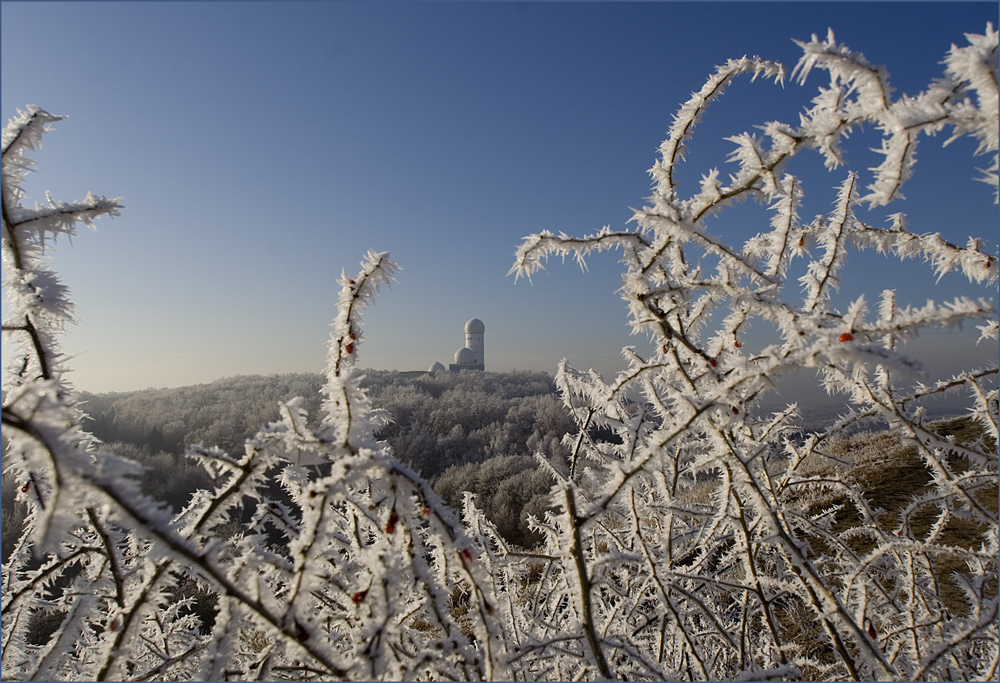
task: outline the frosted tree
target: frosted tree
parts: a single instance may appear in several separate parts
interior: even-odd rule
[[[832,295],[849,254],[861,248],[929,262],[932,278],[954,270],[995,293],[998,261],[975,235],[963,246],[909,231],[898,213],[886,229],[864,223],[863,210],[892,203],[912,172],[918,139],[943,130],[978,140],[978,154],[993,154],[983,180],[997,187],[997,32],[990,26],[945,56],[945,74],[916,96],[892,97],[887,71],[828,37],[799,43],[804,54],[791,75],[801,83],[816,69],[831,77],[796,125],[766,122],[761,132],[732,137],[734,173],[725,181],[715,169],[705,174],[696,193],[684,197],[675,176],[704,110],[739,76],[785,80],[784,66],[753,57],[729,61],[679,109],[652,172],[655,193],[635,217],[637,229],[574,237],[543,232],[524,239],[511,273],[531,277],[551,255],[575,257],[582,266],[591,253],[617,248],[624,264],[621,294],[628,304],[632,331],[652,337],[655,352],[647,358],[626,347],[627,368],[611,382],[562,364],[556,381],[578,425],[569,472],[552,471],[561,512],[536,522],[548,540],[540,552],[526,554],[507,547],[470,502],[467,507],[504,610],[509,643],[525,676],[678,679],[757,677],[994,679],[997,673],[997,402],[995,364],[912,390],[900,376],[914,365],[900,343],[925,328],[979,319],[982,343],[997,339],[996,307],[988,297],[900,308],[892,291],[879,292],[874,313],[863,296],[838,310]],[[888,514],[844,474],[836,446],[851,429],[877,417],[916,451],[931,480],[928,488],[898,514]],[[847,163],[839,142],[862,125],[881,133],[883,159],[866,189],[855,172],[839,173],[837,201],[830,214],[807,221],[799,215],[804,183],[788,169],[791,158],[816,151],[831,172]],[[769,416],[757,406],[782,375],[801,367],[817,369],[828,391],[846,395],[852,409],[826,431],[795,439],[797,406]],[[965,389],[979,436],[963,443],[939,434],[924,416],[920,403],[934,394]],[[765,203],[773,214],[769,225],[735,245],[712,233],[706,219],[747,197]],[[753,322],[773,326],[780,341],[751,350],[743,330]],[[945,531],[968,523],[968,544],[948,543]],[[618,440],[595,440],[596,425],[613,429]],[[945,580],[960,585],[960,599],[945,596]],[[948,565],[962,568],[944,580],[940,575]],[[805,273],[790,280],[793,265]]]

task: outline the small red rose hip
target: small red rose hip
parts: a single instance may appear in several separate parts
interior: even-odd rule
[[[386,533],[389,534],[395,533],[394,532],[396,524],[399,520],[398,514],[394,511],[392,511],[389,518],[388,522],[385,528]]]
[[[846,332],[842,334],[838,337],[839,342],[849,342],[853,340],[853,336],[850,332]]]

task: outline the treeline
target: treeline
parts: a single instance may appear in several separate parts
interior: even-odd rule
[[[527,516],[543,512],[542,498],[553,483],[531,455],[542,452],[557,467],[563,458],[562,436],[575,428],[558,395],[551,375],[530,371],[437,373],[367,370],[363,385],[374,407],[388,411],[393,419],[378,435],[390,444],[397,456],[434,484],[436,490],[453,508],[460,509],[465,492],[475,493],[479,504],[508,540],[519,545],[531,545],[539,539],[528,530]],[[266,423],[277,420],[279,403],[301,395],[315,425],[320,408],[323,379],[320,374],[245,375],[187,387],[82,395],[83,407],[89,416],[87,427],[109,450],[144,464],[150,471],[142,483],[144,492],[180,510],[194,491],[209,484],[207,475],[181,455],[189,444],[217,446],[231,453],[240,453],[244,443]]]
[[[278,403],[300,395],[307,399],[311,413],[315,413],[319,406],[322,381],[320,374],[257,375],[230,377],[210,383],[174,388],[96,394],[81,392],[82,409],[90,416],[85,426],[104,443],[122,442],[145,448],[152,452],[183,453],[188,444],[202,443],[208,446],[217,446],[231,453],[241,452],[243,443],[264,424],[278,419]]]

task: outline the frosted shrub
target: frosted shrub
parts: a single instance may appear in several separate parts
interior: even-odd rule
[[[467,513],[475,522],[503,612],[516,668],[527,677],[692,679],[754,677],[993,679],[997,672],[996,366],[961,374],[912,391],[903,372],[914,365],[899,343],[927,327],[978,318],[983,341],[997,339],[996,308],[988,298],[900,308],[892,291],[876,293],[877,309],[871,313],[864,296],[837,310],[831,296],[850,252],[860,248],[929,262],[933,278],[953,270],[995,292],[998,262],[973,236],[965,247],[907,231],[901,214],[885,229],[865,224],[862,211],[892,202],[910,175],[919,136],[950,128],[954,138],[970,134],[993,159],[984,180],[997,185],[997,34],[991,27],[945,57],[945,75],[917,96],[893,99],[885,71],[829,38],[800,43],[804,54],[792,75],[802,83],[813,70],[826,70],[831,78],[796,125],[766,122],[760,135],[733,136],[735,173],[725,182],[715,170],[704,175],[698,192],[683,197],[674,176],[704,110],[732,80],[744,75],[784,80],[783,66],[756,58],[728,61],[679,109],[652,173],[656,185],[649,204],[635,215],[638,228],[579,237],[544,232],[524,239],[511,272],[530,277],[551,254],[584,261],[592,252],[618,248],[624,265],[621,293],[629,306],[632,330],[651,337],[656,351],[648,358],[627,347],[628,368],[610,382],[563,364],[556,380],[578,425],[568,477],[552,470],[561,511],[537,522],[548,543],[530,558],[507,549],[470,502]],[[803,465],[832,453],[837,437],[877,417],[914,449],[930,483],[900,514],[889,515],[840,469]],[[837,201],[830,214],[806,221],[799,215],[804,183],[788,170],[791,158],[816,151],[831,172],[845,162],[839,142],[862,125],[881,133],[883,161],[866,189],[855,172],[839,173]],[[779,377],[800,367],[817,368],[828,391],[846,395],[852,409],[826,431],[795,440],[796,407],[768,416],[757,406]],[[935,432],[922,415],[921,400],[957,388],[970,393],[981,436],[963,444]],[[710,233],[706,218],[747,197],[771,208],[771,224],[737,244]],[[775,328],[781,341],[751,351],[744,332],[751,322]],[[961,601],[945,600],[939,575],[946,566],[960,567]],[[594,426],[611,427],[622,443],[597,443],[589,437]],[[946,532],[959,521],[975,531],[960,546]],[[909,522],[920,511],[931,518],[919,534]],[[789,282],[794,265],[805,274]]]
[[[73,313],[65,289],[42,261],[46,243],[99,216],[118,214],[120,202],[97,197],[27,209],[20,185],[45,127],[58,119],[35,107],[11,121],[4,133],[2,169],[4,286],[11,306],[3,331],[19,346],[6,375],[3,401],[4,465],[27,519],[2,566],[2,672],[4,679],[641,679],[776,678],[995,679],[997,672],[997,369],[991,366],[907,391],[896,370],[912,365],[897,343],[928,326],[978,318],[983,339],[997,339],[997,310],[986,298],[904,308],[886,291],[873,315],[862,297],[838,311],[830,294],[852,248],[876,248],[900,258],[923,257],[937,274],[955,270],[993,292],[998,262],[973,237],[965,247],[906,231],[901,215],[885,230],[861,222],[861,209],[890,203],[910,175],[918,136],[950,127],[956,136],[971,135],[993,159],[984,179],[997,184],[997,35],[992,26],[946,57],[945,76],[914,97],[891,98],[886,73],[830,39],[804,42],[798,77],[825,68],[832,78],[796,126],[768,122],[763,135],[734,137],[737,171],[727,184],[710,171],[694,196],[681,197],[673,173],[704,109],[738,75],[784,79],[783,66],[754,58],[728,62],[680,109],[653,173],[657,183],[650,205],[637,213],[637,229],[576,238],[545,233],[526,238],[513,270],[531,276],[548,256],[618,248],[625,266],[622,289],[635,331],[653,336],[656,352],[648,358],[626,348],[629,367],[609,383],[562,363],[556,381],[576,427],[564,440],[568,462],[539,462],[555,483],[547,513],[531,523],[543,543],[531,552],[509,546],[467,495],[463,522],[374,435],[389,417],[370,406],[354,366],[362,336],[361,313],[396,270],[386,254],[369,253],[356,277],[343,276],[329,352],[320,423],[312,428],[301,399],[294,399],[237,454],[201,445],[187,449],[213,482],[177,513],[141,494],[141,466],[104,452],[84,430],[56,339]],[[887,421],[927,474],[924,490],[896,510],[881,509],[849,473],[844,435],[873,417]],[[848,172],[831,215],[804,222],[798,215],[803,183],[788,171],[788,160],[814,149],[832,170],[843,162],[838,142],[863,122],[882,133],[884,159],[866,192]],[[757,405],[779,377],[797,367],[817,367],[827,388],[848,395],[853,410],[826,431],[796,438],[796,406],[768,416]],[[729,244],[708,230],[706,217],[748,196],[773,209],[771,225],[742,244]],[[941,392],[964,389],[972,396],[975,434],[958,441],[925,420],[920,402]],[[741,333],[753,319],[773,324],[781,340],[750,352]],[[803,262],[802,298],[788,273]]]
[[[397,268],[385,254],[369,253],[358,276],[344,277],[330,344],[322,423],[311,430],[299,398],[282,406],[282,419],[262,429],[238,455],[196,445],[188,449],[210,475],[215,486],[198,492],[179,514],[141,494],[137,479],[144,475],[138,465],[105,453],[79,428],[82,416],[64,379],[56,337],[71,314],[64,288],[40,262],[46,241],[102,214],[116,215],[120,202],[93,197],[74,205],[58,203],[32,210],[21,206],[20,183],[30,165],[23,153],[37,146],[44,128],[59,118],[33,107],[6,127],[3,145],[3,256],[11,315],[2,328],[20,342],[19,353],[8,373],[3,406],[4,437],[10,441],[3,468],[15,475],[19,500],[29,507],[27,529],[3,566],[3,678],[81,679],[386,678],[493,679],[500,655],[489,614],[492,610],[455,513],[445,507],[429,485],[397,461],[372,435],[385,418],[367,404],[354,365],[362,338],[360,314]],[[238,518],[248,499],[256,503],[248,520]],[[284,495],[268,495],[271,481],[279,481]],[[462,595],[461,619],[452,598]],[[215,602],[198,598],[207,591],[218,597]]]

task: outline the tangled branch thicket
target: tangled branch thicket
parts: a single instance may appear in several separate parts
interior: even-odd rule
[[[577,428],[563,440],[572,455],[567,467],[550,467],[552,511],[533,523],[543,542],[530,550],[510,546],[468,496],[460,518],[375,435],[388,417],[368,404],[355,364],[362,337],[361,313],[396,270],[385,254],[368,253],[358,276],[344,276],[329,352],[321,426],[311,429],[298,399],[235,454],[195,445],[189,449],[214,482],[179,513],[142,495],[137,465],[105,453],[85,431],[56,339],[73,314],[65,289],[42,261],[47,240],[120,209],[120,202],[91,196],[77,204],[24,208],[21,184],[44,129],[59,118],[33,107],[10,122],[3,135],[3,260],[10,314],[2,329],[19,346],[6,375],[3,404],[4,471],[16,476],[18,502],[28,508],[26,525],[3,569],[2,672],[5,679],[654,679],[995,679],[997,672],[997,398],[995,365],[911,389],[897,376],[910,364],[900,342],[925,328],[975,318],[987,343],[998,338],[997,311],[988,298],[902,308],[887,290],[873,316],[862,297],[837,311],[831,295],[851,250],[874,248],[901,259],[922,256],[937,276],[953,270],[993,292],[998,262],[974,235],[965,247],[907,231],[901,215],[885,230],[862,223],[861,210],[892,203],[911,174],[918,138],[946,129],[978,140],[978,153],[994,155],[984,179],[997,187],[997,32],[991,26],[945,56],[945,74],[917,96],[892,98],[886,72],[829,38],[806,41],[794,78],[823,68],[831,78],[796,125],[767,122],[762,136],[735,136],[737,170],[727,183],[710,171],[693,197],[682,197],[674,174],[704,109],[739,75],[785,79],[782,65],[755,58],[730,61],[680,108],[652,172],[656,183],[649,205],[637,213],[637,229],[575,238],[543,232],[525,239],[511,272],[530,277],[548,256],[620,249],[632,328],[656,341],[650,358],[626,348],[629,366],[610,383],[562,364],[556,380]],[[881,133],[883,161],[866,189],[848,172],[831,215],[801,220],[802,182],[788,171],[788,160],[813,149],[832,171],[844,161],[839,141],[863,123]],[[779,376],[798,367],[816,367],[828,389],[845,393],[853,409],[823,432],[797,435],[795,406],[769,416],[757,405]],[[924,478],[917,495],[888,511],[859,483],[862,470],[880,468],[878,457],[903,451]],[[770,227],[739,245],[710,234],[705,218],[748,196],[773,209]],[[957,439],[926,419],[921,404],[939,393],[965,389],[971,398],[967,435]],[[781,340],[750,353],[740,334],[752,320],[767,321]],[[884,435],[853,441],[845,436],[872,418],[889,423]],[[252,520],[237,525],[248,500],[254,501]],[[792,266],[805,263],[803,277],[788,282]],[[702,256],[717,264],[714,273],[702,269]],[[617,438],[593,439],[597,427]]]

